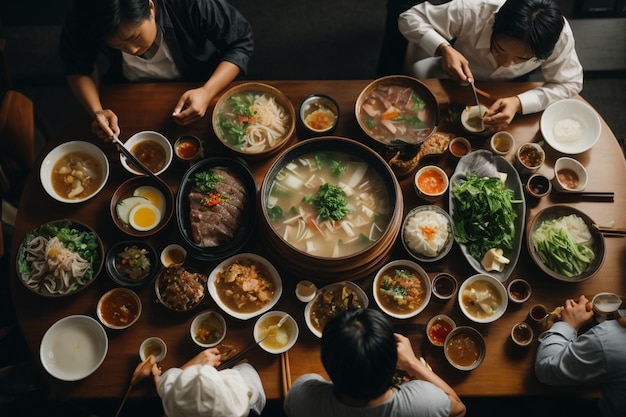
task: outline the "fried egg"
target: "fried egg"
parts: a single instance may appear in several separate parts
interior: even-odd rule
[[[133,191],[133,196],[140,196],[148,199],[150,203],[156,207],[159,211],[161,215],[164,215],[166,211],[166,202],[164,194],[160,190],[153,186],[140,186]]]
[[[161,222],[161,213],[155,205],[151,204],[139,204],[130,211],[129,221],[131,226],[138,231],[149,231],[156,227]]]

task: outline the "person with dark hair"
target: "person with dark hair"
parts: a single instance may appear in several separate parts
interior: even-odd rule
[[[327,381],[318,374],[306,374],[295,380],[284,402],[284,409],[287,415],[295,417],[372,416],[465,416],[466,408],[454,390],[416,357],[407,337],[394,333],[388,320],[379,311],[370,309],[360,309],[343,312],[331,319],[323,329],[321,344],[321,360],[332,382]],[[407,372],[414,379],[394,386],[395,369]]]
[[[566,300],[560,314],[560,320],[556,320],[548,329],[540,335],[535,361],[535,374],[540,381],[548,385],[565,386],[599,384],[602,395],[597,405],[603,417],[622,417],[626,415],[626,353],[626,317],[619,316],[615,319],[606,320],[590,327],[594,314],[592,305],[585,296],[581,295],[578,300],[570,299]],[[579,415],[597,415],[597,409],[585,413]],[[588,331],[581,332],[582,327],[587,327]]]
[[[571,28],[556,4],[551,0],[455,0],[441,5],[434,5],[426,2],[410,8],[401,14],[398,21],[399,29],[409,41],[411,46],[417,46],[421,50],[409,72],[419,78],[436,78],[449,77],[463,83],[474,80],[514,80],[539,68],[545,82],[540,86],[512,97],[498,98],[484,117],[484,122],[489,130],[502,130],[508,125],[517,113],[527,114],[543,111],[550,103],[579,94],[583,85],[583,70],[575,50],[575,42]]]
[[[100,52],[107,58],[109,66],[103,79],[115,82],[132,82],[170,80],[200,81],[200,87],[186,91],[173,106],[172,116],[178,124],[187,125],[200,119],[204,116],[212,98],[227,86],[241,73],[245,73],[254,45],[251,25],[236,9],[223,0],[75,0],[62,27],[59,49],[62,65],[70,87],[79,101],[94,118],[91,130],[100,137],[109,140],[120,133],[117,114],[102,105],[98,91],[100,78],[98,73],[97,60]]]

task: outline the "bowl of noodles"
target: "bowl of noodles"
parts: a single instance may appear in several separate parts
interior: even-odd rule
[[[425,141],[436,131],[439,120],[439,111],[438,104],[434,95],[428,87],[420,81],[412,77],[401,75],[392,75],[379,78],[373,81],[363,89],[356,100],[355,111],[357,121],[362,130],[372,139],[387,148],[414,147]]]
[[[212,123],[214,131],[221,143],[232,151],[245,158],[253,159],[266,157],[275,153],[286,144],[295,132],[296,122],[295,109],[289,99],[280,91],[274,87],[263,83],[251,82],[237,85],[226,91],[219,99],[214,108],[212,116]]]
[[[102,269],[104,260],[104,253],[102,241],[93,229],[86,225],[72,220],[61,220],[44,224],[32,231],[27,233],[18,249],[16,264],[18,275],[22,283],[30,290],[37,294],[48,297],[61,297],[71,295],[84,289],[94,281]]]

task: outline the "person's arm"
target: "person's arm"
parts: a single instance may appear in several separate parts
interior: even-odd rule
[[[200,119],[205,115],[206,111],[215,95],[227,87],[240,73],[240,68],[231,62],[222,61],[204,85],[196,89],[189,90],[184,93],[179,100],[174,109],[172,115],[175,121],[182,125],[187,125]]]
[[[398,361],[397,365],[398,369],[405,371],[415,378],[429,382],[441,389],[447,395],[450,400],[450,408],[449,417],[463,417],[466,413],[466,408],[462,401],[453,388],[420,361],[415,355],[411,345],[409,339],[402,335],[398,334],[394,334],[396,340],[398,355]]]

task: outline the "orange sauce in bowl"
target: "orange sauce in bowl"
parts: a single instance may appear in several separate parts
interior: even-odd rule
[[[418,188],[425,193],[433,195],[439,194],[443,192],[445,188],[445,183],[444,179],[440,174],[440,173],[432,169],[424,171],[417,179]]]

